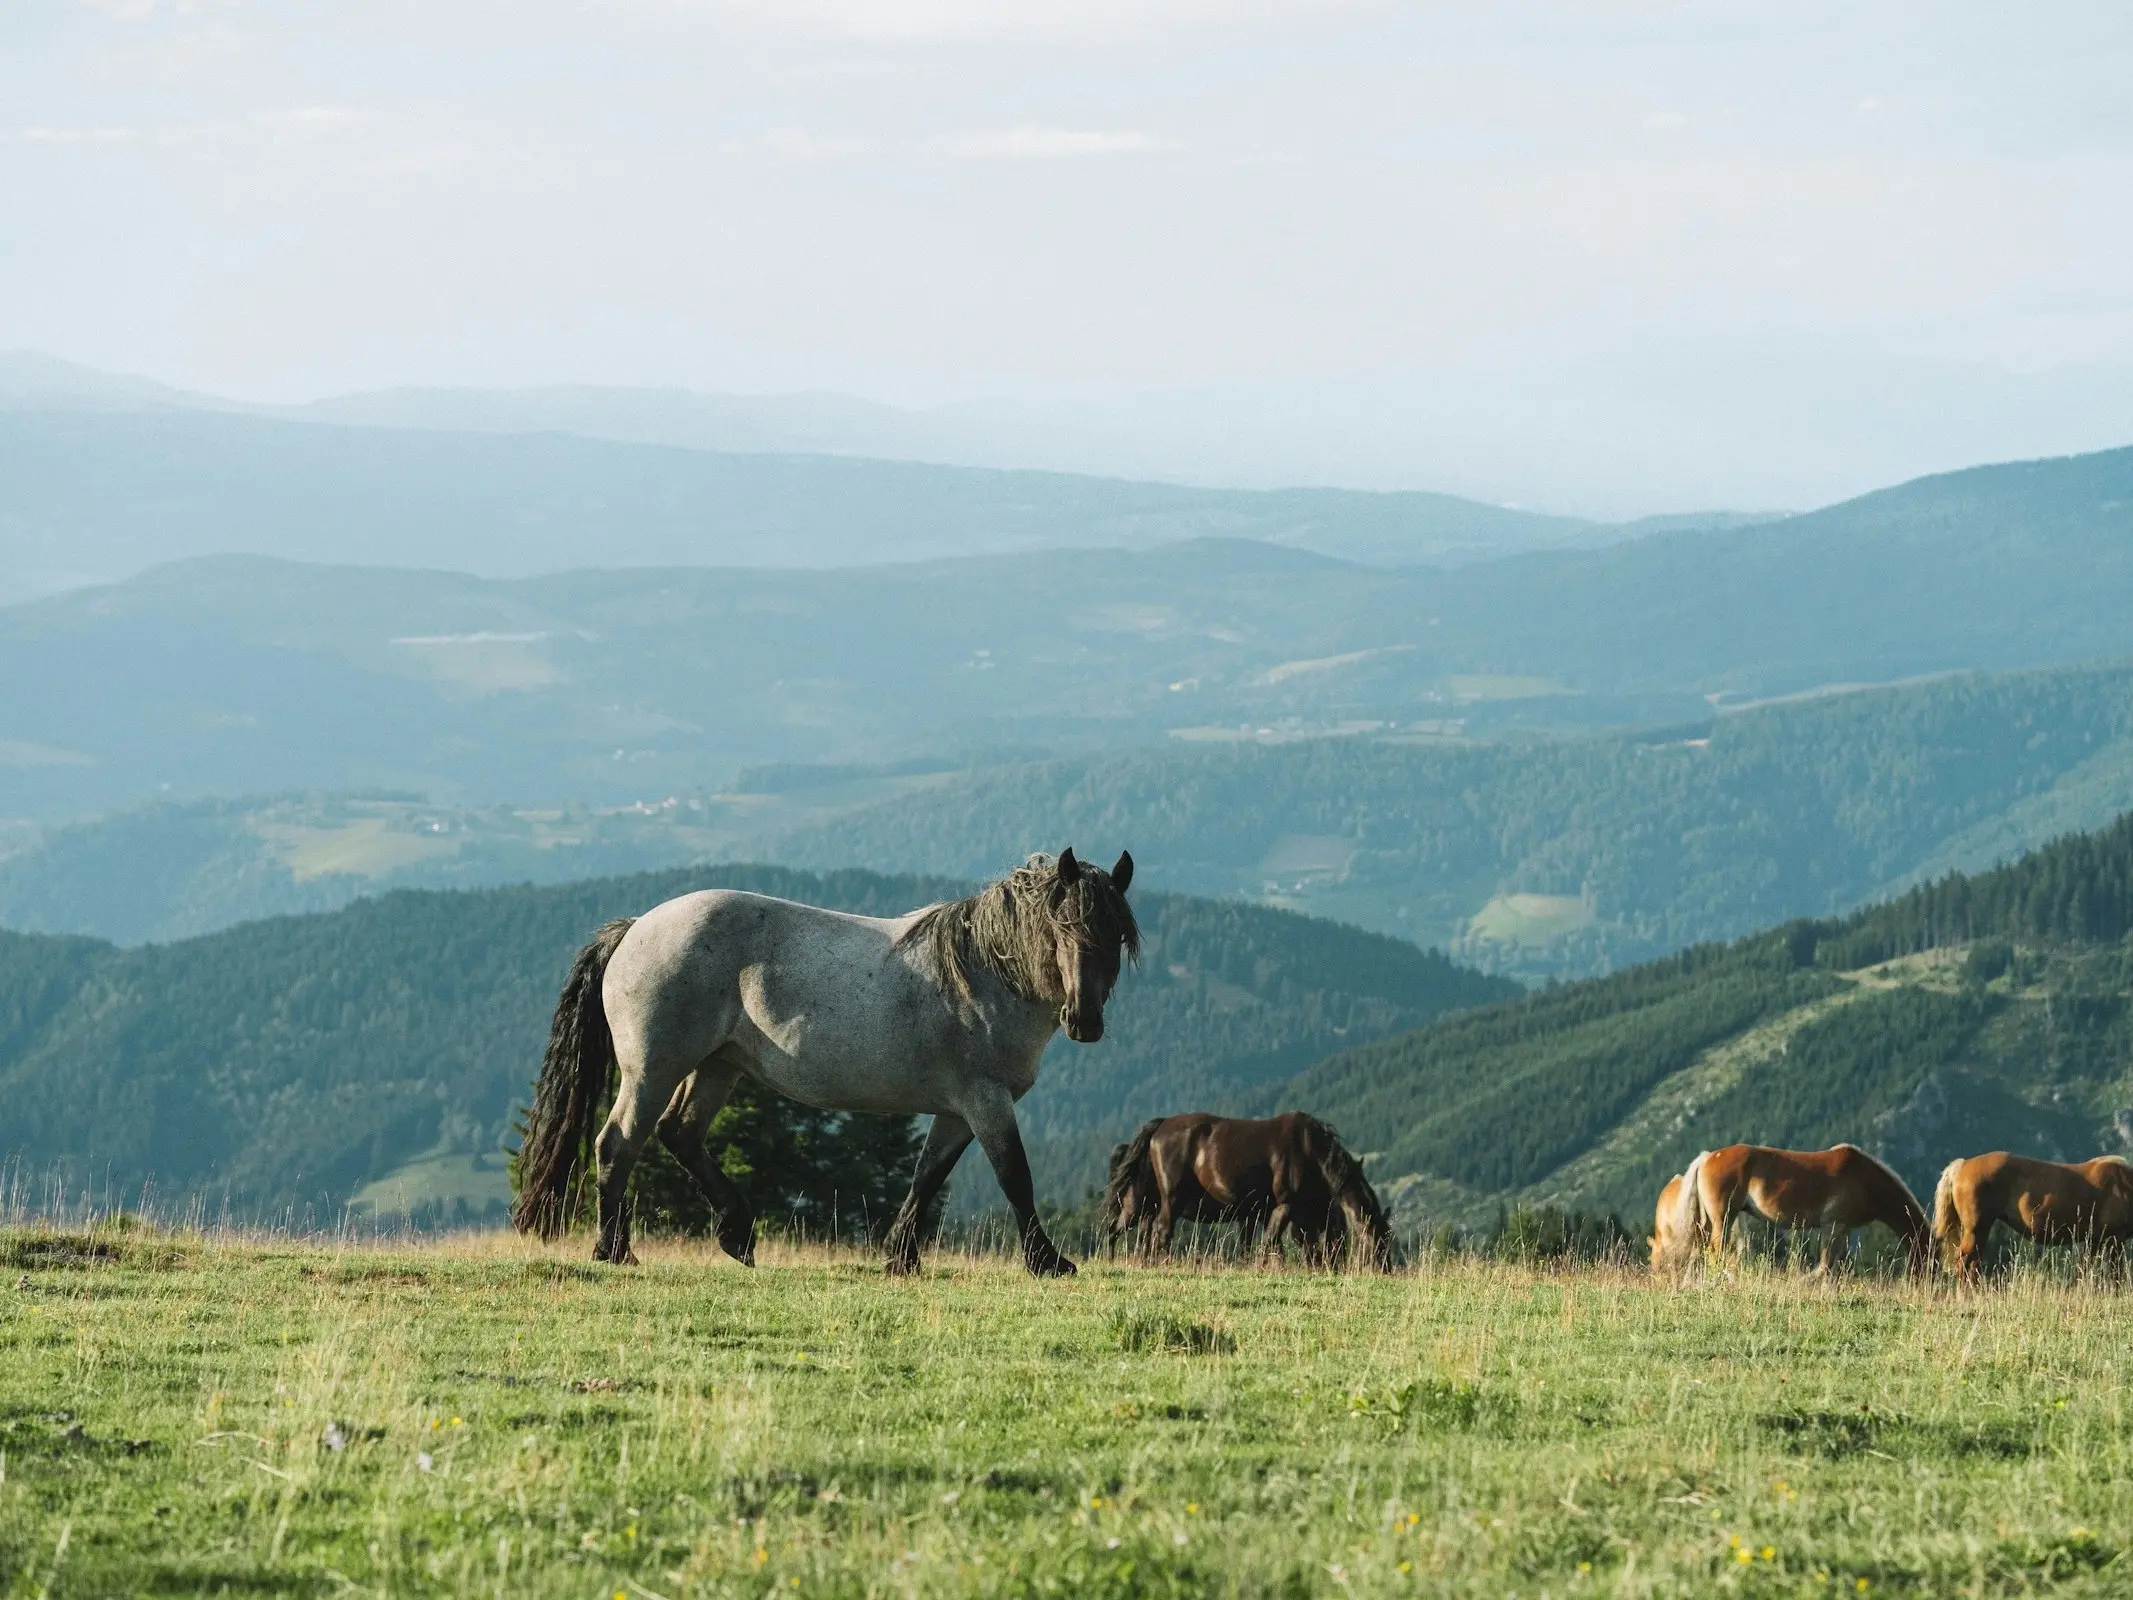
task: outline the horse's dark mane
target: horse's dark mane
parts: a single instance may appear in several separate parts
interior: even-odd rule
[[[1150,1144],[1155,1133],[1167,1119],[1159,1117],[1146,1121],[1127,1143],[1121,1145],[1114,1151],[1099,1215],[1105,1226],[1115,1228],[1121,1218],[1126,1198],[1149,1179],[1147,1168]]]
[[[1061,885],[1056,860],[1040,853],[971,896],[929,907],[900,938],[899,944],[920,946],[931,954],[944,985],[965,1000],[972,998],[971,973],[975,967],[990,971],[1023,999],[1047,1004],[1062,1001],[1055,957],[1056,944],[1062,932],[1088,948],[1121,947],[1129,959],[1138,959],[1141,937],[1130,906],[1105,871],[1084,864],[1072,883]]]
[[[1320,1119],[1299,1113],[1298,1119],[1306,1129],[1308,1146],[1319,1163],[1336,1205],[1353,1210],[1365,1219],[1374,1237],[1372,1242],[1391,1240],[1391,1227],[1373,1187],[1367,1179],[1360,1163],[1347,1149],[1332,1126]]]

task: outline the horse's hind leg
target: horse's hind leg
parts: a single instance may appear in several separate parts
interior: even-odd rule
[[[754,1266],[755,1220],[748,1200],[725,1174],[706,1144],[711,1121],[732,1093],[740,1069],[714,1059],[686,1078],[657,1125],[658,1137],[697,1183],[714,1210],[716,1235],[724,1252],[745,1265]]]
[[[1833,1223],[1825,1226],[1822,1232],[1822,1245],[1817,1272],[1819,1276],[1828,1277],[1844,1266],[1849,1256],[1850,1228]]]
[[[919,1271],[921,1236],[929,1207],[972,1139],[971,1128],[961,1117],[944,1112],[933,1117],[908,1193],[888,1233],[886,1270],[892,1275],[911,1275]]]
[[[1284,1237],[1292,1229],[1292,1214],[1286,1203],[1275,1205],[1268,1216],[1259,1259],[1261,1267],[1281,1261]]]
[[[1980,1215],[1980,1208],[1973,1204],[1966,1207],[1959,1198],[1955,1209],[1957,1228],[1953,1268],[1958,1280],[1966,1284],[1976,1284],[1982,1277],[1982,1249],[1990,1236],[1992,1221]]]
[[[689,1069],[653,1071],[624,1064],[616,1100],[596,1142],[599,1235],[594,1260],[623,1264],[635,1264],[626,1199],[629,1177],[644,1146]]]

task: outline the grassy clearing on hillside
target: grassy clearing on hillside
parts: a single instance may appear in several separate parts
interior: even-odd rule
[[[887,1282],[870,1259],[772,1247],[752,1274],[687,1245],[651,1245],[643,1270],[608,1269],[490,1235],[425,1247],[361,1248],[185,1236],[0,1232],[0,1584],[9,1594],[424,1593],[581,1596],[874,1595],[2125,1593],[2133,1583],[2133,1471],[2123,1293],[2032,1278],[1993,1292],[1756,1275],[1679,1291],[1621,1272],[1548,1273],[1460,1262],[1390,1278],[1103,1266],[1045,1285],[1000,1260],[940,1256],[917,1282]]]

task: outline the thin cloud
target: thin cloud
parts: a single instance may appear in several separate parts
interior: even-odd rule
[[[254,112],[247,119],[253,127],[275,136],[301,137],[334,131],[363,121],[368,114],[360,109],[340,105],[320,104]]]
[[[679,18],[699,17],[755,30],[837,40],[902,43],[936,40],[1013,40],[1114,45],[1126,40],[1253,25],[1288,16],[1347,11],[1377,5],[1381,0],[1021,0],[1005,6],[994,0],[609,0],[612,5],[642,13]]]
[[[64,146],[110,146],[129,142],[137,137],[137,131],[130,127],[119,126],[101,127],[69,127],[32,126],[19,129],[15,137],[25,143]]]
[[[928,147],[933,153],[963,160],[1031,160],[1068,159],[1146,153],[1177,148],[1176,143],[1138,131],[1086,130],[1036,126],[1026,126],[1002,130],[972,131],[932,141]]]
[[[719,147],[722,153],[730,155],[762,154],[783,161],[816,162],[854,159],[871,153],[875,147],[871,141],[852,137],[818,135],[801,128],[786,127],[769,130],[759,135],[725,141]]]

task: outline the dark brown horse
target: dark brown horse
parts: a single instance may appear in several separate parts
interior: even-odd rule
[[[1255,1232],[1264,1228],[1263,1257],[1277,1253],[1292,1232],[1306,1261],[1316,1266],[1338,1257],[1352,1238],[1359,1240],[1369,1262],[1383,1270],[1393,1264],[1393,1242],[1389,1223],[1360,1166],[1327,1124],[1298,1112],[1258,1121],[1192,1113],[1149,1121],[1113,1153],[1102,1215],[1107,1238],[1132,1237],[1143,1254],[1167,1252],[1178,1221],[1238,1224],[1241,1250],[1249,1252]]]

